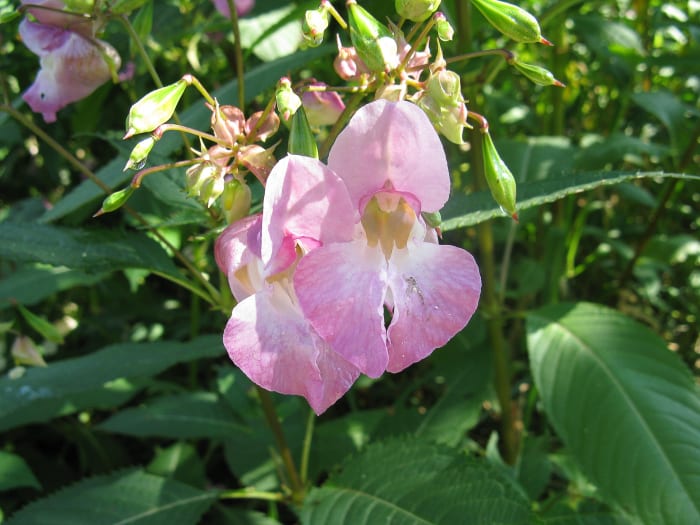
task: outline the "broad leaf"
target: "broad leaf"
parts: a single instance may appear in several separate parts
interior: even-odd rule
[[[305,501],[301,515],[303,524],[331,523],[335,524],[370,525],[378,523],[407,524],[445,524],[468,523],[472,525],[506,525],[531,524],[534,520],[529,508],[529,503],[500,470],[484,460],[470,459],[457,450],[423,441],[394,439],[369,446],[366,450],[345,463],[339,474],[334,475],[319,489],[313,489]]]
[[[605,172],[577,173],[541,181],[520,183],[518,187],[517,207],[518,211],[552,202],[569,195],[603,186],[611,185],[626,181],[645,178],[674,178],[700,181],[700,176],[683,174],[658,172]],[[506,217],[488,192],[483,191],[468,195],[461,193],[452,196],[442,211],[443,222],[441,228],[444,231],[471,226],[495,217]]]
[[[602,494],[648,524],[690,525],[700,523],[700,395],[688,370],[659,337],[645,327],[613,310],[591,303],[553,305],[528,314],[527,324],[529,353],[533,375],[547,413],[559,435],[588,478],[599,487]]]
[[[48,497],[30,504],[13,515],[4,525],[38,524],[47,525],[125,525],[196,525],[204,512],[209,508],[216,496],[216,492],[205,492],[172,480],[158,477],[136,470],[92,478],[79,482]]]
[[[8,452],[0,451],[0,491],[22,487],[32,487],[37,489],[41,489],[41,485],[36,478],[31,470],[22,457]]]
[[[93,406],[101,406],[102,399],[94,394],[98,390],[111,387],[118,389],[121,384],[119,378],[137,378],[156,374],[177,363],[224,354],[219,335],[197,338],[189,343],[168,342],[144,344],[121,344],[109,346],[85,356],[51,363],[47,368],[30,368],[22,377],[15,379],[4,377],[0,379],[0,431],[31,422],[42,421],[77,410]]]
[[[235,422],[234,415],[215,394],[199,392],[162,397],[149,401],[143,406],[123,410],[99,425],[101,430],[136,436],[154,436],[179,439],[194,438],[226,438],[235,433],[250,432],[245,426]]]

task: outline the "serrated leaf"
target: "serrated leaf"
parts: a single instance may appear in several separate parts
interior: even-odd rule
[[[250,432],[244,425],[235,422],[234,415],[218,398],[215,394],[200,392],[189,393],[163,397],[150,400],[143,406],[122,410],[98,426],[100,430],[136,436],[154,436],[178,439],[195,438],[226,438],[235,433]]]
[[[528,347],[533,375],[541,395],[545,410],[568,450],[580,465],[586,475],[607,498],[635,515],[646,524],[690,525],[700,523],[700,394],[688,370],[676,356],[667,350],[664,341],[648,329],[616,311],[594,304],[576,303],[552,305],[530,313],[527,318]]]
[[[673,178],[698,181],[700,176],[685,174],[657,172],[615,172],[602,171],[586,173],[575,173],[541,181],[518,183],[517,211],[521,211],[533,207],[556,201],[566,196],[604,186],[617,184],[624,181],[647,178]],[[506,217],[491,197],[490,192],[482,191],[468,195],[461,193],[452,195],[445,207],[441,212],[443,219],[441,227],[442,231],[446,231],[475,225],[495,217]]]
[[[275,61],[262,64],[246,72],[245,79],[246,103],[250,102],[263,91],[274,86],[281,76],[301,67],[311,60],[335,52],[335,46],[322,46],[318,48],[292,54]],[[105,197],[103,190],[90,180],[86,180],[59,201],[40,218],[41,222],[53,222],[89,204],[94,204]],[[111,188],[118,189],[131,179],[134,174],[121,171],[128,160],[128,153],[115,158],[97,172],[97,177]],[[211,112],[202,104],[194,104],[179,115],[184,125],[195,129],[208,130]],[[154,151],[165,157],[182,147],[182,136],[177,133],[167,133],[159,142]],[[211,93],[220,103],[229,103],[236,99],[238,82],[234,80]]]
[[[409,524],[445,524],[468,523],[472,525],[504,525],[531,524],[534,520],[528,502],[499,469],[484,460],[471,459],[458,450],[414,439],[394,439],[368,446],[364,451],[346,462],[339,473],[333,476],[319,489],[313,489],[305,500],[301,513],[302,523],[310,525],[320,523],[371,525],[376,523]]]
[[[216,492],[205,492],[172,480],[162,478],[138,470],[91,478],[72,485],[50,496],[30,504],[13,515],[4,525],[40,524],[49,525],[195,525],[216,497]]]
[[[166,342],[143,344],[121,344],[109,346],[85,356],[54,362],[47,368],[31,368],[19,379],[0,378],[0,431],[28,423],[48,420],[58,414],[63,414],[93,406],[99,406],[100,398],[93,396],[94,392],[119,379],[145,377],[156,374],[177,363],[224,354],[220,336],[199,337],[189,343]]]
[[[0,451],[0,491],[22,487],[32,487],[37,489],[41,489],[41,485],[31,470],[22,457],[8,452]]]

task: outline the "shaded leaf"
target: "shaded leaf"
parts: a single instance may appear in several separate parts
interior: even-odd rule
[[[542,397],[545,410],[570,453],[603,495],[649,524],[692,525],[700,522],[700,395],[689,372],[678,358],[666,349],[664,341],[648,329],[616,311],[596,305],[580,303],[552,305],[530,313],[527,318],[528,348],[534,378]]]
[[[37,489],[41,489],[41,485],[31,470],[22,457],[8,452],[0,451],[0,491],[21,487],[32,487]]]

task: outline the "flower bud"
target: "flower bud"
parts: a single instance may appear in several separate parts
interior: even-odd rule
[[[503,34],[517,42],[528,43],[538,42],[547,45],[553,45],[549,41],[542,37],[540,27],[536,18],[532,15],[518,6],[498,0],[471,0],[472,2],[487,20],[498,30]]]
[[[279,130],[280,121],[279,117],[274,111],[270,111],[263,122],[259,123],[260,118],[261,118],[265,112],[261,111],[256,112],[248,118],[245,124],[245,128],[246,136],[249,142],[266,141],[270,136],[275,134]],[[253,136],[253,131],[255,132]]]
[[[536,65],[528,64],[521,62],[517,59],[510,60],[510,63],[512,65],[522,73],[526,77],[536,84],[544,86],[548,86],[552,85],[560,87],[566,87],[563,83],[556,79],[550,71],[542,67]]]
[[[181,79],[175,83],[165,87],[157,89],[146,95],[134,104],[131,108],[126,122],[127,132],[123,139],[129,138],[135,134],[150,132],[170,119],[187,85],[187,81]]]
[[[208,208],[212,206],[217,199],[221,196],[225,188],[225,183],[224,178],[220,170],[214,170],[214,173],[202,182],[199,193],[199,198]]]
[[[302,96],[302,103],[305,110],[310,125],[315,127],[318,126],[335,124],[345,108],[343,101],[339,95],[333,91],[305,91]],[[311,84],[311,86],[324,88],[327,85],[319,82]]]
[[[99,211],[94,214],[93,217],[97,217],[103,214],[115,211],[124,205],[130,197],[135,191],[134,187],[130,185],[123,189],[116,192],[114,192],[105,198]]]
[[[446,18],[442,13],[439,12],[435,14],[434,19],[436,23],[436,27],[438,35],[438,38],[442,41],[452,41],[454,34],[454,29]]]
[[[214,107],[208,106],[212,111],[212,115],[210,120],[210,124],[215,136],[230,145],[236,144],[245,134],[245,119],[243,111],[236,107],[231,105],[227,105],[219,106],[218,104]]]
[[[483,134],[484,139],[483,144],[483,152],[485,176],[490,190],[494,199],[501,207],[506,212],[512,216],[514,220],[518,220],[516,209],[516,182],[511,172],[498,153],[488,131]]]
[[[436,11],[442,0],[395,0],[395,8],[397,13],[403,18],[416,22],[422,22],[428,18]]]
[[[302,25],[303,37],[306,44],[311,47],[317,47],[322,43],[324,34],[329,24],[329,13],[327,8],[323,5],[322,5],[316,9],[306,11]]]
[[[291,118],[297,111],[302,104],[301,98],[292,90],[290,80],[285,77],[280,80],[275,96],[278,110],[281,115],[283,121],[288,124]]]
[[[336,35],[337,39],[338,54],[334,61],[334,68],[336,72],[342,79],[347,81],[360,79],[361,76],[370,72],[369,68],[359,57],[354,47],[343,47],[339,35]]]
[[[358,55],[371,71],[378,72],[394,69],[399,65],[398,48],[392,34],[387,27],[382,24],[367,11],[357,4],[355,0],[348,0],[348,19],[352,43]]]
[[[128,169],[137,170],[142,169],[150,152],[154,146],[157,140],[154,136],[150,136],[138,142],[134,147],[124,168],[123,171],[127,171]]]
[[[270,173],[277,161],[274,155],[274,151],[277,145],[276,144],[269,148],[265,149],[255,143],[250,145],[243,146],[239,149],[238,156],[238,161],[254,175],[264,185]]]
[[[231,224],[249,214],[252,198],[251,190],[247,184],[236,179],[226,183],[221,199],[221,206],[228,224]]]
[[[217,172],[217,167],[210,162],[199,162],[186,170],[186,186],[189,196],[199,196],[204,182],[210,178],[215,177]]]
[[[288,152],[291,154],[302,155],[318,159],[318,150],[315,138],[311,130],[305,111],[302,107],[293,117],[291,123],[289,140],[288,145]]]
[[[11,353],[16,365],[26,365],[47,367],[47,365],[40,353],[36,345],[32,339],[26,336],[18,336],[13,343],[11,349]]]
[[[440,70],[430,76],[426,84],[426,91],[438,105],[451,107],[456,106],[464,101],[461,91],[461,83],[459,75],[449,70]]]

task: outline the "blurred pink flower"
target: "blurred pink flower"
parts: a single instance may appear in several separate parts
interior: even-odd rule
[[[472,256],[461,248],[438,244],[436,231],[422,220],[421,212],[438,212],[447,201],[450,187],[449,173],[443,147],[431,123],[422,111],[412,103],[377,100],[358,110],[331,149],[328,167],[344,181],[353,206],[352,210],[332,205],[334,220],[357,224],[357,230],[351,239],[337,238],[312,250],[300,259],[293,277],[297,298],[306,318],[330,347],[368,376],[377,377],[385,371],[397,372],[430,354],[434,349],[443,345],[465,326],[477,307],[481,285],[478,268]],[[391,323],[385,328],[384,307],[391,313]],[[320,172],[329,169],[317,162],[309,166]]]
[[[235,0],[234,4],[236,7],[236,11],[238,16],[243,16],[252,10],[255,4],[255,0]],[[227,0],[212,0],[216,8],[223,17],[230,18],[230,12],[229,5]]]
[[[353,226],[335,219],[328,206],[332,203],[351,214],[352,208],[342,183],[329,169],[317,169],[314,159],[290,155],[276,164],[267,181],[262,214],[243,219],[229,226],[216,241],[216,259],[221,270],[227,275],[232,292],[238,303],[233,310],[224,333],[224,344],[233,362],[254,382],[264,388],[282,393],[304,396],[317,414],[322,413],[348,390],[359,375],[359,371],[327,345],[305,318],[298,304],[292,279],[299,255],[331,240],[351,238]]]
[[[302,102],[310,125],[313,126],[331,125],[335,123],[345,109],[345,105],[341,97],[335,91],[305,91],[302,96]],[[327,87],[325,83],[319,82],[313,82],[310,86],[317,87]]]

